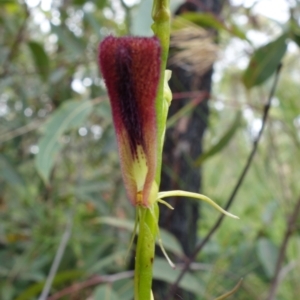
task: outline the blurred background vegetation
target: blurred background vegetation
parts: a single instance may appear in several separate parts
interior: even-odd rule
[[[61,299],[132,299],[133,290],[132,273],[123,262],[134,222],[134,210],[126,198],[122,183],[109,105],[103,81],[98,71],[97,52],[99,41],[109,34],[120,35],[130,34],[149,35],[151,1],[107,0],[36,0],[18,1],[0,0],[0,300]],[[230,211],[239,216],[240,220],[225,219],[216,233],[205,246],[180,284],[181,288],[195,295],[193,299],[211,299],[228,291],[243,277],[243,283],[232,299],[285,300],[298,299],[300,292],[299,278],[300,270],[300,188],[299,184],[300,172],[300,62],[299,57],[300,35],[300,1],[277,0],[219,2],[223,8],[217,17],[212,11],[202,10],[173,19],[173,45],[177,50],[169,64],[178,65],[193,72],[204,72],[214,64],[213,82],[208,104],[210,112],[202,156],[190,161],[192,168],[202,168],[202,192],[224,206],[245,164],[262,124],[262,114],[274,80],[274,72],[282,59],[283,65],[265,130],[249,172],[236,197]],[[196,225],[198,242],[209,231],[218,217],[215,211],[206,205],[201,206],[201,222]],[[172,270],[163,259],[157,258],[154,265],[154,277],[170,284],[176,279],[180,269]],[[186,255],[180,242],[170,233],[163,231],[164,244],[176,261],[185,262]],[[194,31],[204,39],[211,28],[218,37],[199,44],[185,44],[185,36]],[[169,123],[170,128],[189,114],[194,107],[192,94],[190,99]],[[171,0],[173,12],[185,1]],[[190,60],[191,56],[200,57],[200,69]],[[44,296],[48,284],[50,296]],[[178,94],[173,101],[180,101]]]

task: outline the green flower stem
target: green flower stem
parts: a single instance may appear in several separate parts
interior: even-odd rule
[[[169,0],[154,0],[153,5],[152,14],[153,22],[152,29],[155,35],[159,38],[162,50],[161,57],[161,63],[160,78],[156,100],[157,136],[157,166],[155,180],[158,187],[160,183],[163,145],[168,109],[171,95],[169,90],[165,85],[165,77],[169,80],[170,74],[165,75],[165,71],[168,57],[170,33],[170,19]],[[152,281],[152,269],[155,251],[155,240],[158,233],[158,219],[159,213],[156,198],[157,195],[152,195],[155,196],[155,200],[149,203],[153,203],[151,208],[137,207],[137,211],[139,219],[139,232],[137,244],[135,266],[134,291],[134,300],[150,300],[154,298],[151,291]]]
[[[158,211],[158,207],[157,203],[154,203],[152,208],[137,207],[137,212],[139,215],[139,232],[136,252],[135,265],[134,290],[135,295],[134,298],[136,300],[151,300],[152,273],[152,267],[154,258],[155,246],[155,240],[157,233]]]
[[[165,73],[168,55],[169,48],[170,32],[170,17],[169,0],[153,0],[152,16],[153,22],[152,29],[155,35],[159,38],[161,45],[162,49],[161,60],[161,65],[160,80],[157,94],[156,103],[157,129],[157,164],[156,175],[155,179],[158,187],[160,184],[161,170],[162,158],[162,154],[164,135],[166,126],[167,112],[164,96],[164,91]]]

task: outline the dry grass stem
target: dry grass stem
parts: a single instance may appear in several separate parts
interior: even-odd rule
[[[209,70],[218,57],[218,47],[215,43],[211,34],[206,30],[188,21],[184,20],[180,18],[176,18],[174,22],[176,29],[172,32],[170,45],[175,50],[171,52],[169,63],[172,65],[176,65],[181,67],[192,73],[200,75],[204,74],[208,70]]]

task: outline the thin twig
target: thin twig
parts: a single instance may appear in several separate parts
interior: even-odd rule
[[[70,295],[74,293],[78,293],[80,290],[97,285],[101,284],[102,283],[111,283],[120,280],[133,277],[134,273],[134,271],[126,271],[124,272],[123,272],[111,275],[104,275],[100,276],[98,275],[94,276],[83,282],[76,283],[60,291],[49,297],[48,298],[47,300],[57,300],[65,296]]]
[[[267,300],[271,300],[275,299],[280,280],[280,273],[285,256],[289,240],[294,231],[295,231],[296,225],[297,220],[300,213],[300,197],[299,197],[288,220],[286,229],[282,243],[280,248],[279,253],[276,264],[274,277],[273,277],[270,288],[269,293]]]
[[[12,130],[1,135],[0,136],[0,144],[19,136],[26,134],[29,132],[41,127],[41,126],[44,121],[45,120],[35,120],[30,123],[18,128]]]
[[[49,119],[47,118],[41,119],[43,120],[38,119],[34,120],[30,123],[18,128],[5,132],[0,134],[0,145],[5,142],[10,140],[16,137],[26,134],[39,128]],[[106,97],[98,97],[90,100],[92,104],[92,105],[96,105],[102,102],[108,98]]]
[[[56,274],[62,258],[71,235],[72,229],[72,217],[70,216],[64,233],[57,251],[48,276],[42,292],[39,298],[39,300],[46,300],[50,291],[52,284],[54,278]]]
[[[274,82],[269,95],[267,103],[265,104],[262,119],[262,125],[260,130],[257,136],[253,142],[252,150],[250,153],[244,168],[224,208],[226,210],[228,210],[232,204],[238,191],[241,186],[248,171],[255,155],[257,150],[258,145],[266,124],[267,119],[269,110],[271,106],[271,102],[275,92],[277,85],[282,64],[280,64],[277,69],[275,76]],[[195,259],[202,249],[210,239],[219,227],[223,220],[225,215],[222,214],[208,233],[204,238],[201,243],[197,245],[195,249],[190,258],[188,258],[183,269],[177,279],[170,288],[170,292],[166,298],[168,300],[172,300],[178,288],[178,286],[183,277],[190,267],[190,265]]]

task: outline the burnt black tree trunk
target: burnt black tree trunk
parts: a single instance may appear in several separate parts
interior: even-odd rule
[[[200,76],[177,66],[170,66],[172,73],[172,77],[170,81],[170,86],[173,94],[187,92],[206,92],[207,95],[204,100],[195,107],[190,114],[183,117],[172,127],[167,130],[163,155],[162,182],[161,181],[160,191],[174,190],[178,189],[195,192],[201,191],[201,170],[193,165],[194,160],[202,153],[202,139],[208,123],[209,110],[208,107],[208,98],[211,90],[211,86],[213,69],[211,68],[204,74]],[[196,201],[179,197],[170,198],[170,204],[176,209],[172,211],[162,206],[161,205],[160,222],[160,226],[166,229],[175,235],[181,244],[186,255],[189,256],[194,250],[197,240],[198,222],[200,218],[199,211],[199,205]],[[180,6],[175,14],[180,14],[188,11],[209,12],[218,16],[221,10],[222,0],[195,0],[187,2]],[[169,112],[169,118],[191,101],[191,97],[187,97],[173,100]],[[155,299],[159,300],[163,300],[168,292],[168,288],[162,282],[155,282],[153,288]],[[188,300],[195,299],[194,295],[183,291],[179,291],[174,299],[181,299]]]

